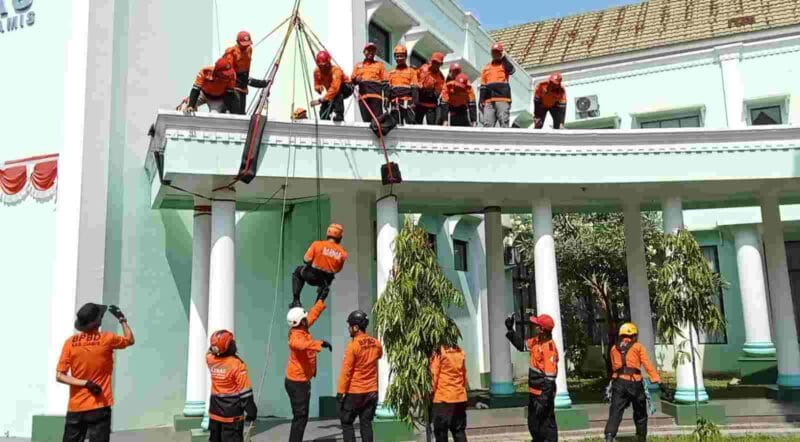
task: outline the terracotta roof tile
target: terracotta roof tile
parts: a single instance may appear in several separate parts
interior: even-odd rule
[[[510,55],[527,68],[539,65],[548,65],[626,52],[774,28],[783,26],[800,24],[800,0],[650,0],[642,3],[520,25],[489,32],[494,39],[503,43]]]

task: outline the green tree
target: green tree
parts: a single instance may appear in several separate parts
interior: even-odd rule
[[[392,370],[385,400],[386,405],[392,409],[398,418],[411,425],[425,425],[429,419],[428,405],[431,399],[431,379],[429,371],[429,358],[433,351],[443,345],[457,345],[460,338],[460,332],[456,324],[446,313],[449,306],[464,307],[464,296],[445,276],[438,265],[435,253],[428,243],[427,233],[408,219],[394,242],[395,257],[391,275],[384,292],[373,308],[377,333],[381,338]]]

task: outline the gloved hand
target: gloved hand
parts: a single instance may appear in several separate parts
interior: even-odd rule
[[[110,305],[107,310],[121,322],[126,320],[125,316],[118,306],[114,305]]]
[[[322,348],[326,348],[330,351],[332,352],[332,346],[328,341],[324,340],[322,340]]]
[[[85,385],[83,386],[88,389],[92,395],[100,395],[102,392],[102,388],[97,384],[90,380],[87,380]]]
[[[505,320],[505,325],[508,331],[513,331],[514,327],[514,320],[513,315],[509,315]]]
[[[244,421],[247,423],[251,423],[256,421],[257,417],[258,416],[246,414]]]

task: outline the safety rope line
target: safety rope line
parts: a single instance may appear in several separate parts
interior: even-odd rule
[[[267,39],[276,32],[284,25],[288,22],[291,17],[292,16],[289,16],[282,21],[274,28],[257,42],[253,45],[254,48]]]

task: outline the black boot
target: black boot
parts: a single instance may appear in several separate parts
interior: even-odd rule
[[[645,442],[647,441],[647,437],[645,433],[645,435],[637,434],[637,442]]]
[[[606,434],[608,435],[605,435],[605,442],[615,442],[615,436]]]
[[[292,302],[289,304],[289,308],[302,307],[302,304],[299,298],[294,298]]]

